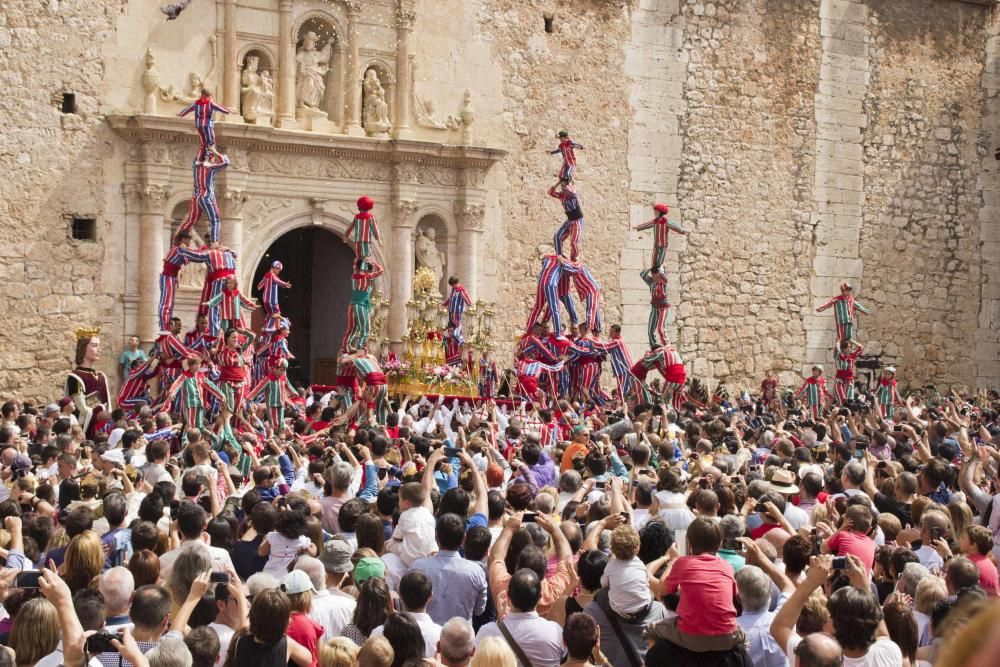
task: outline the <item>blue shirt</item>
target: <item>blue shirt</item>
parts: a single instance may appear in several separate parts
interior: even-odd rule
[[[770,633],[770,627],[776,613],[788,598],[788,594],[782,594],[779,598],[778,605],[774,613],[765,609],[754,612],[745,612],[737,618],[737,622],[743,629],[747,637],[748,653],[755,667],[786,667],[788,663],[785,653]]]
[[[452,618],[457,616],[471,622],[474,615],[482,614],[486,607],[487,593],[487,580],[482,568],[478,563],[463,559],[457,551],[440,550],[435,556],[415,560],[410,569],[423,571],[431,581],[433,594],[426,611],[435,623],[442,625]]]

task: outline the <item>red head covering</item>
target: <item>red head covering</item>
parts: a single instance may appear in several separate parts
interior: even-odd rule
[[[374,202],[371,197],[365,196],[361,196],[357,202],[357,206],[360,211],[369,211],[374,207]]]
[[[669,210],[668,205],[662,203],[658,203],[653,206],[654,211],[660,213],[667,214]]]
[[[847,282],[843,282],[840,286],[841,293],[842,292],[846,292],[847,290],[851,290],[852,288],[851,284]]]

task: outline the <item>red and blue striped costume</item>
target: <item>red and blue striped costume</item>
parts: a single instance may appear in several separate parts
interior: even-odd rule
[[[637,362],[633,366],[631,371],[640,384],[639,389],[644,402],[652,402],[652,395],[644,383],[650,369],[656,369],[664,377],[664,399],[668,391],[672,391],[672,405],[677,410],[681,409],[686,399],[686,395],[683,389],[686,379],[686,370],[679,352],[671,346],[661,346],[650,350]]]
[[[267,315],[280,314],[279,296],[278,287],[289,288],[291,283],[283,281],[273,269],[265,273],[264,277],[258,283],[257,288],[260,292],[261,303]]]
[[[179,232],[192,229],[199,220],[203,212],[209,221],[209,238],[211,243],[217,243],[220,237],[221,217],[215,194],[215,179],[218,172],[228,167],[230,163],[228,157],[222,155],[220,163],[194,162],[194,185],[187,215],[179,228]]]
[[[494,398],[499,374],[496,362],[485,358],[480,358],[478,362],[478,383],[477,381],[478,394],[480,398]]]
[[[212,336],[218,336],[220,332],[220,324],[217,310],[210,310],[204,304],[223,290],[226,278],[236,276],[236,255],[228,248],[209,249],[205,248],[196,251],[186,248],[181,248],[180,252],[191,262],[206,264],[207,272],[202,292],[198,314],[209,313],[209,331]]]
[[[461,353],[461,347],[464,342],[461,327],[455,327],[451,333],[445,333],[442,337],[446,363],[449,366],[460,366],[462,362]]]
[[[256,310],[257,304],[245,297],[237,288],[230,290],[224,288],[205,303],[210,309],[210,316],[209,321],[211,322],[211,310],[215,310],[217,318],[221,325],[221,331],[225,331],[231,328],[247,328],[243,312],[244,307],[248,310]]]
[[[641,277],[650,289],[651,307],[647,331],[650,348],[660,345],[667,345],[668,341],[665,331],[669,310],[668,291],[668,283],[666,275],[661,271],[654,273],[650,268],[641,272]]]
[[[822,416],[823,402],[830,395],[826,388],[826,380],[821,374],[820,376],[811,376],[805,379],[799,390],[794,394],[794,398],[798,399],[805,395],[809,411],[813,419],[817,420]]]
[[[853,339],[853,328],[857,311],[870,314],[869,310],[855,299],[852,294],[842,294],[833,298],[816,309],[817,314],[834,306],[837,331],[838,342]]]
[[[836,370],[835,390],[838,401],[842,404],[855,398],[855,389],[854,385],[855,373],[855,366],[857,359],[863,352],[863,346],[858,345],[850,352],[845,352],[838,348],[834,351],[834,358]]]
[[[547,363],[554,364],[563,356],[567,354],[572,344],[568,338],[559,335],[560,332],[550,332],[544,342],[547,354],[541,360]],[[555,396],[570,396],[572,372],[569,364],[565,364],[558,371],[546,371],[550,389]]]
[[[215,353],[215,362],[218,368],[219,374],[218,384],[226,396],[226,400],[238,410],[243,406],[245,388],[249,378],[245,361],[246,351],[251,347],[254,340],[254,335],[245,336],[238,333],[238,343],[236,347],[223,346]]]
[[[577,163],[575,153],[575,149],[584,149],[584,146],[575,142],[568,137],[564,137],[560,142],[556,149],[549,152],[553,155],[561,153],[563,160],[563,164],[557,177],[562,180],[571,180],[575,171]]]
[[[892,419],[895,411],[895,406],[904,404],[897,390],[897,381],[893,378],[890,379],[883,376],[875,387],[874,396],[875,403],[882,419]]]
[[[516,367],[518,380],[523,396],[526,400],[535,401],[540,405],[544,404],[544,394],[539,390],[538,379],[543,371],[552,373],[561,370],[565,363],[561,360],[554,364],[545,364],[539,361],[522,359],[517,361]]]
[[[573,185],[568,183],[558,192],[554,186],[549,189],[548,194],[552,197],[559,199],[562,204],[567,218],[558,229],[552,239],[556,254],[563,255],[562,245],[568,238],[570,247],[570,259],[574,262],[578,260],[581,239],[585,223],[582,210],[578,196]]]
[[[600,285],[591,273],[588,267],[582,263],[564,261],[562,262],[564,272],[571,274],[578,298],[584,303],[586,312],[586,322],[589,328],[595,332],[600,332],[601,326],[600,305],[602,292]]]
[[[447,307],[449,315],[448,320],[448,326],[460,326],[462,317],[466,306],[472,306],[473,303],[465,287],[459,283],[452,287],[448,297],[442,305]]]
[[[154,358],[132,367],[122,385],[117,398],[117,403],[119,407],[127,410],[129,416],[134,416],[142,406],[154,403],[149,393],[148,382],[159,375],[158,361]]]
[[[537,358],[541,357],[543,361],[550,363],[555,363],[558,359],[552,355],[545,341],[542,340],[532,333],[527,333],[519,338],[516,354],[519,358]]]
[[[612,371],[617,383],[619,398],[623,403],[636,387],[637,378],[631,372],[633,362],[627,346],[619,334],[618,336],[612,336],[608,342],[597,341],[593,342],[594,347],[607,353],[610,359]]]
[[[536,299],[526,325],[526,331],[530,332],[535,323],[539,321],[544,309],[547,307],[552,319],[553,329],[558,332],[562,330],[561,317],[558,306],[559,298],[559,284],[562,273],[562,265],[558,255],[550,254],[542,257],[542,266],[537,278]]]
[[[366,347],[371,333],[371,294],[374,288],[375,280],[384,273],[384,268],[373,260],[367,260],[372,269],[365,271],[356,271],[352,275],[352,290],[347,313],[347,325],[343,340],[342,347],[349,346],[354,349],[361,349]]]
[[[202,357],[207,358],[216,345],[219,337],[210,335],[207,328],[203,330],[195,328],[185,334],[184,341],[184,345],[191,350],[200,353]]]
[[[278,434],[284,430],[284,413],[285,405],[295,405],[303,402],[295,390],[288,381],[287,376],[283,373],[279,375],[269,371],[246,395],[246,400],[257,402],[261,397],[268,411],[268,419],[273,433]]]
[[[280,331],[275,333],[260,346],[255,354],[252,370],[252,381],[257,382],[265,375],[268,369],[272,367],[280,360],[294,358],[290,352],[285,334]]]
[[[575,304],[570,296],[570,283],[572,276],[566,269],[564,259],[563,269],[560,276],[558,288],[558,299],[565,307],[568,313],[571,327],[575,329],[579,322],[579,318],[575,308]],[[550,313],[547,309],[542,316],[543,321],[550,318]]]
[[[669,233],[673,231],[683,235],[686,234],[685,230],[679,226],[669,222],[667,213],[663,212],[658,214],[655,218],[639,225],[634,228],[637,231],[643,231],[652,228],[654,244],[651,267],[661,267],[665,266],[669,240]]]
[[[370,245],[373,240],[381,242],[377,221],[369,211],[359,211],[348,228],[345,239],[354,249],[356,258],[368,258],[370,254]]]
[[[387,380],[378,363],[371,355],[365,355],[351,358],[355,373],[364,383],[364,395],[367,401],[369,413],[374,412],[376,424],[385,425],[388,414],[388,399]]]
[[[163,267],[159,279],[160,296],[158,308],[159,326],[160,330],[168,330],[173,313],[179,272],[189,261],[181,251],[181,246],[173,245],[163,260]]]
[[[198,159],[203,161],[208,153],[208,148],[215,145],[214,122],[213,113],[218,112],[226,114],[232,113],[229,109],[214,102],[210,96],[202,95],[193,103],[179,112],[178,116],[183,117],[194,111],[196,129],[199,135],[201,143]]]
[[[170,401],[176,396],[180,396],[182,421],[186,428],[202,428],[205,407],[208,396],[213,396],[222,402],[226,402],[226,397],[222,391],[201,372],[183,371],[179,377],[174,381],[167,393],[166,402]]]
[[[595,345],[595,341],[588,337],[580,337],[569,350],[569,360],[571,367],[575,365],[577,370],[576,385],[577,394],[585,400],[593,401],[596,405],[603,406],[611,397],[600,387],[603,351]]]

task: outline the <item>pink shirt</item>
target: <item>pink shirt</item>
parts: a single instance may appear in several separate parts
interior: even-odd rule
[[[693,635],[719,635],[734,632],[738,626],[734,601],[738,594],[732,566],[714,554],[701,554],[696,556],[687,556],[679,558],[672,568],[664,584],[664,593],[671,594],[680,589],[680,600],[677,610],[678,619],[677,626],[680,631]]]
[[[979,585],[986,590],[989,595],[993,597],[1000,595],[1000,578],[998,578],[998,570],[988,556],[974,552],[966,557],[975,564],[979,571]]]
[[[313,620],[307,615],[300,612],[292,612],[287,630],[287,636],[291,638],[309,650],[312,656],[310,667],[317,667],[318,663],[318,641],[324,632],[324,628]]]
[[[839,556],[844,556],[851,554],[859,558],[865,564],[866,570],[870,575],[873,566],[876,548],[876,543],[864,534],[852,531],[840,531],[831,536],[828,542],[829,548]]]

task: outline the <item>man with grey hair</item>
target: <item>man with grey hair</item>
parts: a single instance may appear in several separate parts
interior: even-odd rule
[[[149,667],[192,667],[193,660],[190,651],[182,639],[163,638],[158,645],[145,655]]]
[[[723,541],[723,548],[720,548],[717,554],[719,557],[729,563],[737,574],[745,565],[746,561],[741,551],[724,548],[731,544],[731,540],[737,540],[745,535],[745,527],[743,519],[739,515],[729,514],[720,519],[719,524],[722,533]]]
[[[794,651],[796,658],[795,667],[843,667],[843,652],[841,647],[834,638],[823,632],[814,632],[803,638]]]
[[[768,575],[757,565],[746,565],[736,573],[736,582],[744,612],[736,620],[746,633],[749,655],[755,667],[784,667],[786,660],[784,652],[769,632],[775,613],[768,610],[771,599],[772,582]],[[787,600],[788,594],[779,597],[778,608]]]
[[[131,627],[132,623],[129,619],[129,611],[135,587],[133,574],[126,567],[118,566],[108,570],[101,576],[98,588],[105,601],[106,620],[105,627],[108,632],[114,632],[123,627]]]
[[[562,473],[559,479],[558,485],[559,491],[559,499],[557,505],[557,511],[561,513],[566,504],[571,501],[582,485],[582,476],[575,470],[571,469]]]
[[[332,487],[331,495],[324,495],[320,502],[323,508],[322,521],[322,528],[329,533],[335,534],[340,532],[338,519],[340,510],[345,503],[356,495],[361,483],[362,468],[343,461],[338,461],[328,470],[327,475]],[[352,459],[354,454],[349,454]]]
[[[297,559],[294,568],[307,574],[315,591],[312,595],[312,603],[308,616],[318,624],[324,628],[324,637],[335,637],[340,635],[342,629],[350,623],[356,603],[348,605],[345,596],[335,596],[327,589],[327,572],[323,561],[309,556],[302,556]],[[349,555],[347,561],[347,566],[351,565]],[[326,546],[322,555],[326,555]],[[346,544],[346,540],[338,540]],[[333,545],[335,551],[336,544]]]
[[[446,667],[467,667],[475,651],[475,637],[472,626],[466,619],[456,617],[451,619],[442,626],[441,632],[437,645],[437,656],[442,665]]]
[[[843,493],[833,495],[834,499],[841,496],[846,496],[849,498],[855,495],[864,494],[862,487],[865,481],[867,469],[865,465],[859,461],[851,461],[844,466],[841,477],[841,481],[843,488]]]
[[[904,594],[912,598],[916,597],[917,588],[921,580],[931,575],[930,571],[922,564],[915,562],[910,562],[905,565],[903,570],[898,579],[896,586],[896,593],[900,594]]]

